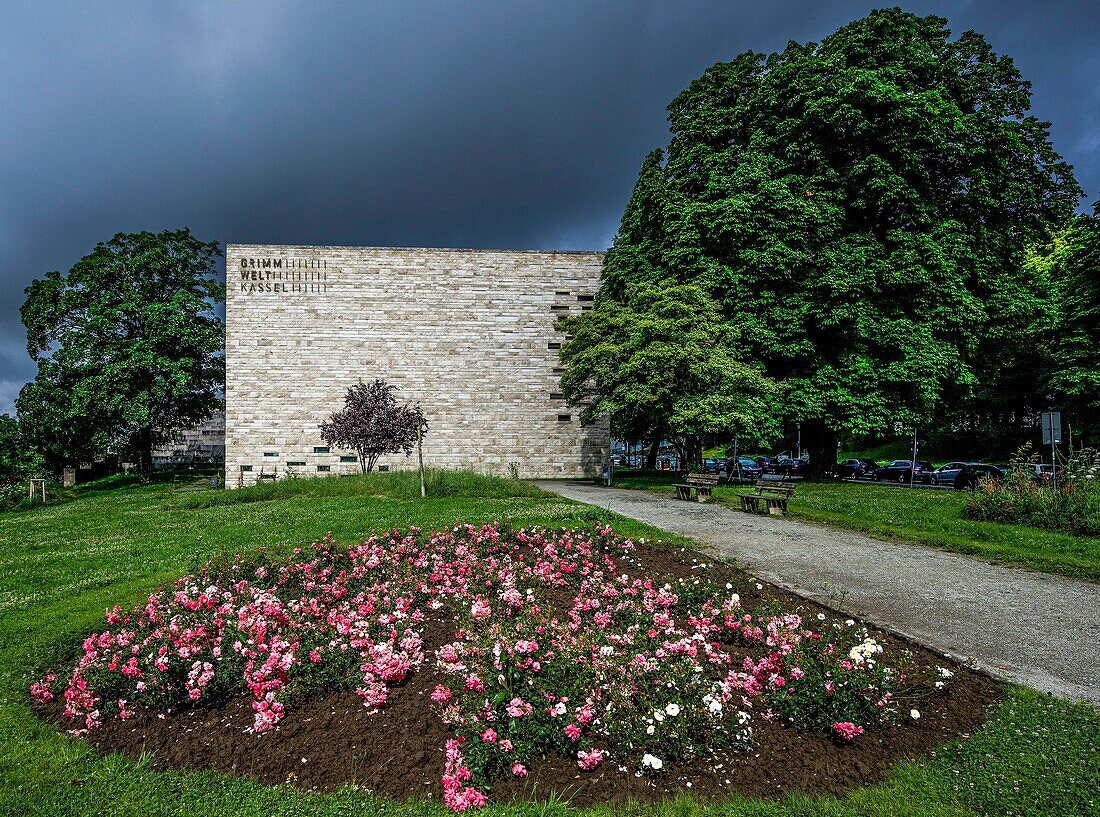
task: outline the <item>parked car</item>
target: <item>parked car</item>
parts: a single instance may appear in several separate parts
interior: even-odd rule
[[[761,478],[764,472],[762,468],[752,459],[748,457],[729,458],[726,467],[727,479],[731,481],[739,479],[743,481],[754,481]]]
[[[767,456],[760,456],[755,459],[755,463],[761,468],[763,473],[772,473],[774,468],[778,461],[779,458]]]
[[[703,469],[706,474],[719,474],[724,470],[725,462],[726,461],[715,458],[703,458]]]
[[[836,471],[837,477],[843,479],[855,479],[872,478],[879,467],[879,465],[873,460],[861,458],[852,458],[838,464]]]
[[[931,485],[953,485],[956,477],[961,469],[970,463],[956,461],[950,462],[933,470],[930,479]]]
[[[931,464],[926,461],[916,461],[915,465],[911,460],[895,460],[875,471],[875,479],[881,481],[894,481],[900,484],[915,483],[925,483],[929,482],[933,468]]]
[[[991,480],[995,482],[1003,482],[1004,476],[1000,469],[993,465],[981,463],[968,463],[961,469],[955,478],[954,485],[955,490],[975,490],[982,480]]]
[[[785,476],[802,476],[808,472],[809,466],[808,461],[803,459],[780,458],[773,467],[772,473],[779,474]]]
[[[1005,466],[997,466],[1006,478],[1015,471],[1022,472],[1035,486],[1049,486],[1054,476],[1054,467],[1049,464],[1027,463],[1011,463]]]

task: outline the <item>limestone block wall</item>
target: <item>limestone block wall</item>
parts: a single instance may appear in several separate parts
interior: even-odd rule
[[[576,477],[595,474],[608,454],[607,422],[582,428],[576,408],[566,405],[560,393],[558,349],[564,338],[555,328],[557,318],[587,309],[597,288],[602,255],[595,253],[250,245],[227,246],[226,351],[226,486],[251,485],[263,474],[308,476],[358,472],[354,451],[328,450],[320,435],[319,424],[342,407],[348,386],[380,378],[399,387],[398,400],[419,401],[430,424],[424,447],[425,466],[527,477]],[[416,456],[384,456],[379,464],[394,470],[416,467]]]
[[[225,446],[225,413],[220,411],[200,425],[184,430],[175,438],[155,448],[152,453],[154,467],[160,468],[197,463],[223,464],[224,460]]]

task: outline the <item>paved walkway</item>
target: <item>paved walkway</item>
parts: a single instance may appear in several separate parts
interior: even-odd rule
[[[973,659],[977,665],[995,676],[1067,698],[1100,703],[1100,585],[987,563],[976,558],[946,553],[925,547],[888,542],[864,535],[780,518],[749,514],[714,505],[685,502],[644,491],[610,489],[583,483],[542,481],[541,488],[695,539],[725,558],[736,560],[757,576],[799,594],[850,612],[952,656]]]

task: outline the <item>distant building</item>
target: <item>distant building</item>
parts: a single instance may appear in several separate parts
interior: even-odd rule
[[[225,412],[221,411],[199,426],[183,431],[172,441],[154,449],[152,457],[154,468],[164,468],[193,465],[222,466],[225,461],[225,443],[226,433]]]
[[[565,338],[556,328],[557,319],[590,309],[598,285],[602,259],[599,253],[232,245],[227,246],[225,470],[227,487],[253,484],[259,477],[353,473],[360,469],[354,451],[330,449],[320,437],[320,424],[343,406],[348,387],[378,378],[399,387],[398,400],[420,403],[430,424],[423,448],[426,466],[526,477],[593,477],[609,454],[607,423],[582,428],[577,409],[566,404],[560,390],[559,350]],[[415,468],[416,459],[393,454],[380,459],[381,468]]]

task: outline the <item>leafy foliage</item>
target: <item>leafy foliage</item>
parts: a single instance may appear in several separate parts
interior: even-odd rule
[[[623,302],[630,285],[672,280],[702,287],[718,299],[727,318],[741,328],[747,349],[782,386],[787,420],[800,422],[815,465],[832,458],[838,431],[854,436],[883,431],[894,422],[924,422],[943,399],[966,397],[989,368],[983,362],[1002,342],[983,328],[1024,326],[1033,312],[1030,283],[1022,263],[1024,247],[1070,219],[1080,192],[1069,167],[1051,147],[1047,125],[1028,114],[1030,89],[1009,58],[996,55],[981,35],[968,31],[952,41],[944,19],[889,9],[874,12],[816,43],[792,43],[779,54],[746,53],[709,69],[669,105],[672,138],[666,152],[648,156],[604,270],[603,296]]]
[[[215,260],[221,255],[217,242],[200,242],[187,229],[158,233],[118,234],[75,264],[66,276],[54,270],[30,285],[20,314],[27,329],[28,352],[38,365],[37,377],[21,391],[16,407],[29,434],[55,464],[63,460],[88,457],[113,443],[133,446],[144,472],[151,471],[151,454],[154,444],[209,417],[218,405],[218,393],[224,381],[224,329],[213,308],[224,299],[224,288],[216,279]]]
[[[361,381],[347,391],[344,411],[332,413],[330,420],[321,425],[321,437],[332,446],[355,450],[359,458],[362,473],[370,473],[380,455],[401,452],[410,455],[416,443],[418,429],[423,433],[428,427],[419,405],[398,405],[395,386],[376,378],[370,385]]]
[[[18,419],[6,414],[0,415],[0,480],[12,480],[38,474],[42,469],[43,464],[41,456],[36,452],[28,439]]]
[[[984,480],[968,499],[962,515],[966,518],[985,521],[1022,524],[1050,530],[1063,530],[1074,534],[1100,536],[1100,453],[1086,448],[1060,470],[1058,487],[1036,484],[1028,471],[1020,468],[1012,469],[1003,483]]]
[[[738,360],[738,336],[733,326],[723,321],[715,303],[701,288],[692,285],[646,284],[628,288],[622,301],[604,297],[587,314],[562,321],[562,328],[575,336],[564,344],[561,357],[567,369],[561,383],[569,402],[583,405],[582,422],[592,422],[601,412],[610,412],[618,432],[629,438],[676,436],[697,441],[706,432],[731,429],[747,436],[768,437],[774,432],[768,400],[777,389],[759,370]]]
[[[1062,268],[1056,271],[1058,318],[1055,330],[1053,373],[1050,384],[1059,401],[1094,435],[1093,442],[1100,443],[1100,413],[1100,202],[1094,215],[1079,217],[1066,236]]]

